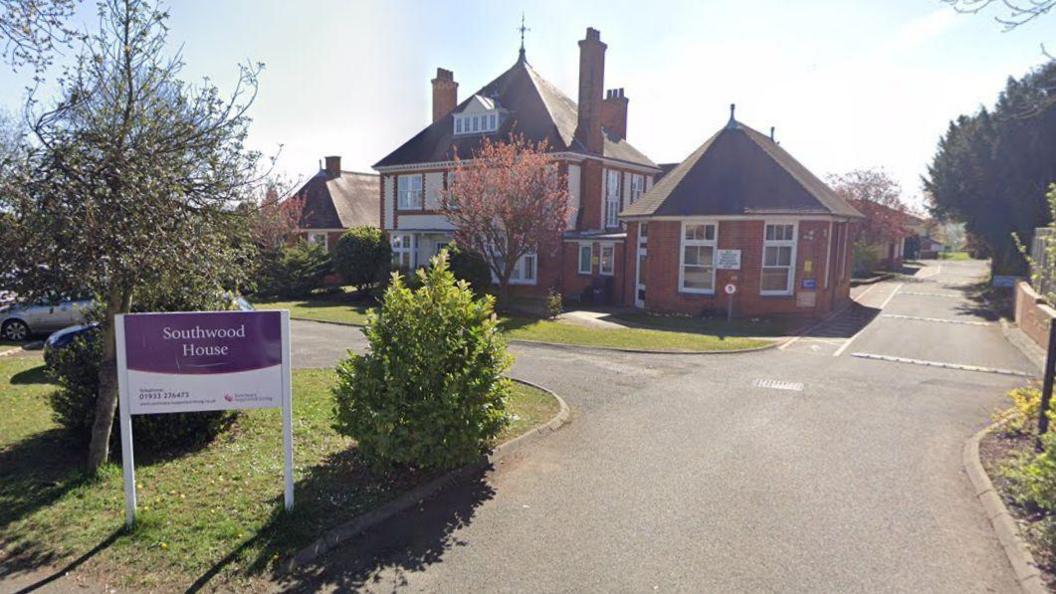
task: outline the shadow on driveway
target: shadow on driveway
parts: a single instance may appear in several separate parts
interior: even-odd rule
[[[456,531],[470,524],[479,506],[494,497],[496,491],[486,482],[487,467],[445,490],[434,499],[420,502],[417,508],[403,513],[355,538],[314,563],[291,574],[273,576],[284,591],[313,592],[320,590],[339,592],[355,592],[365,588],[395,590],[407,586],[406,573],[424,570],[429,565],[441,562],[446,550],[466,544],[455,536]]]

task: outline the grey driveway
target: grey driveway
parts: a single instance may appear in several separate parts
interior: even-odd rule
[[[862,305],[781,350],[743,355],[655,356],[516,346],[514,375],[546,385],[564,396],[573,409],[573,423],[483,475],[384,525],[280,585],[293,590],[407,590],[435,592],[578,591],[785,592],[1016,592],[1012,572],[960,466],[962,442],[985,424],[1007,389],[1026,381],[1022,377],[863,358],[867,354],[1032,372],[1031,365],[1003,340],[998,326],[937,321],[989,322],[962,290],[985,270],[980,263],[934,263],[914,282],[884,282],[861,294]],[[356,329],[297,323],[295,357],[298,364],[329,364],[349,346],[363,348]]]

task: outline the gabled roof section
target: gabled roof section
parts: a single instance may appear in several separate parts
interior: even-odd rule
[[[296,194],[304,197],[304,206],[298,226],[301,229],[344,229],[362,226],[380,227],[380,178],[377,174],[341,171],[340,175],[332,176],[322,169],[306,182]]]
[[[861,214],[769,137],[731,119],[730,123],[711,137],[685,160],[667,173],[640,200],[620,213],[625,217],[762,214],[826,214],[845,217],[862,218]]]
[[[494,101],[508,112],[498,130],[488,134],[454,134],[453,118],[448,114],[430,125],[374,165],[375,169],[394,166],[451,161],[456,154],[467,158],[479,149],[485,137],[505,138],[511,133],[523,134],[526,139],[533,142],[546,141],[554,153],[566,151],[589,154],[574,137],[578,115],[578,105],[537,73],[526,60],[519,60],[512,67],[455,107],[454,113],[460,113],[479,97]],[[656,167],[655,163],[624,140],[607,137],[604,143],[604,157],[647,167]]]

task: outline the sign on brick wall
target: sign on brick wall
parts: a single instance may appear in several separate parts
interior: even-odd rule
[[[716,268],[720,270],[740,270],[741,266],[741,250],[735,249],[721,249],[717,251],[716,264]]]

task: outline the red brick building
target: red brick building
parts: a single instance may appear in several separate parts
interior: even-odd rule
[[[343,232],[350,228],[362,226],[378,227],[380,223],[379,175],[341,170],[341,159],[337,156],[325,157],[325,165],[294,194],[303,198],[304,204],[298,224],[298,234],[304,239],[325,245],[331,251]]]
[[[724,311],[729,299],[722,288],[735,284],[734,310],[741,315],[794,314],[821,315],[849,297],[851,247],[848,238],[850,223],[862,216],[769,138],[733,120],[681,164],[660,167],[627,142],[628,100],[622,88],[604,91],[605,46],[598,31],[588,28],[580,47],[578,104],[536,73],[522,52],[513,67],[460,103],[453,72],[439,68],[432,82],[432,123],[373,166],[381,175],[380,221],[392,240],[395,264],[406,267],[420,266],[451,241],[453,227],[441,211],[439,193],[446,186],[455,155],[473,155],[486,136],[505,137],[515,130],[532,142],[547,141],[561,174],[567,179],[571,206],[562,248],[555,257],[530,255],[522,258],[512,283],[515,294],[542,296],[553,287],[572,299],[579,297],[598,303],[691,314]]]
[[[622,288],[622,302],[655,311],[694,314],[725,311],[732,298],[735,314],[749,316],[780,314],[822,315],[850,297],[851,253],[850,227],[862,215],[785,151],[774,140],[734,120],[732,105],[729,123],[657,182],[653,189],[619,215],[627,224],[627,245],[632,247],[624,257],[625,284]],[[729,284],[736,288],[732,297],[724,290]]]
[[[590,28],[580,42],[578,104],[545,79],[529,64],[522,49],[514,66],[459,103],[458,86],[450,70],[438,69],[432,84],[432,123],[373,166],[381,174],[380,220],[392,241],[395,264],[406,267],[420,266],[451,241],[453,227],[441,211],[439,191],[446,187],[456,154],[465,157],[477,151],[485,137],[504,138],[514,131],[533,142],[546,141],[560,172],[567,181],[572,206],[561,251],[554,257],[530,255],[521,259],[512,282],[515,295],[544,295],[553,287],[572,299],[586,293],[602,302],[621,303],[626,271],[624,264],[627,233],[617,214],[635,202],[650,188],[660,168],[626,141],[628,101],[623,89],[604,90],[605,46],[598,31]]]

